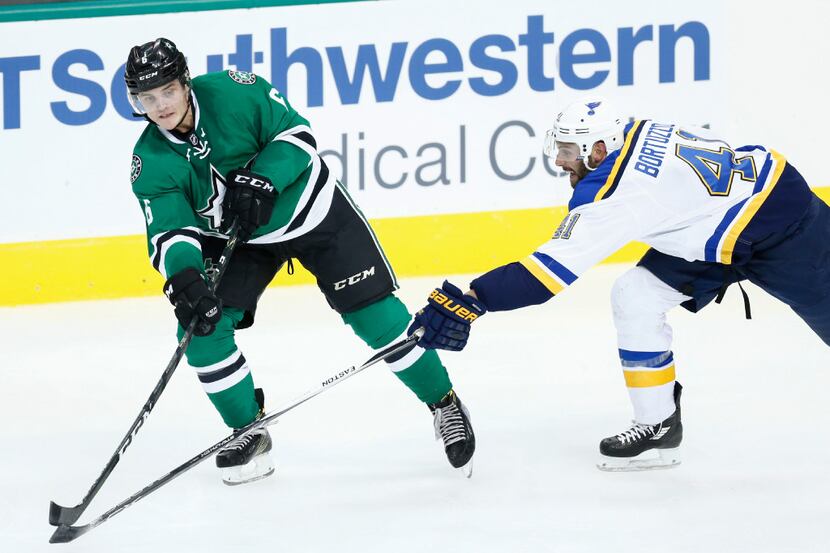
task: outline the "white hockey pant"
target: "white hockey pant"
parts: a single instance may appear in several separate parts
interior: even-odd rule
[[[618,278],[612,289],[612,304],[614,320],[617,332],[619,352],[625,380],[633,406],[635,421],[644,424],[657,424],[671,415],[675,409],[673,394],[675,378],[675,367],[671,348],[672,330],[666,321],[666,312],[690,298],[668,286],[646,269],[638,266],[633,268]]]

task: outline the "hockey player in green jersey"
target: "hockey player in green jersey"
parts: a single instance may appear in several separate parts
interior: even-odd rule
[[[405,336],[411,315],[393,292],[397,287],[395,276],[368,222],[317,152],[316,142],[310,127],[282,95],[260,76],[241,71],[216,72],[190,79],[185,57],[170,40],[162,38],[131,49],[124,74],[131,104],[149,122],[133,150],[131,173],[132,187],[146,218],[148,249],[152,264],[166,280],[164,291],[175,307],[180,339],[193,317],[199,317],[195,335],[185,354],[212,402],[229,428],[241,428],[263,414],[263,393],[256,388],[246,359],[235,343],[234,332],[253,325],[258,298],[284,263],[291,272],[294,257],[317,278],[317,284],[330,305],[366,344],[377,350]],[[453,391],[449,377],[436,352],[414,346],[386,360],[392,372],[432,410],[436,437],[441,437],[450,463],[469,474],[475,441],[467,411]],[[218,452],[216,459],[227,485],[248,482],[270,475],[274,470],[269,454],[272,445],[267,430],[261,428]],[[218,258],[227,240],[228,227],[236,218],[243,244],[237,248],[214,296],[205,281],[204,260]]]

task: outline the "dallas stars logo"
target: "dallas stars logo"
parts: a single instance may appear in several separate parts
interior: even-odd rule
[[[250,72],[229,70],[228,75],[236,82],[242,84],[250,85],[256,83],[256,75]]]
[[[134,154],[132,157],[131,166],[130,176],[131,184],[134,183],[139,176],[141,172],[142,168],[142,162],[139,156]]]
[[[221,226],[222,214],[222,203],[226,190],[225,179],[217,169],[210,163],[212,194],[208,199],[205,207],[197,211],[200,216],[208,220],[210,227],[217,230]]]

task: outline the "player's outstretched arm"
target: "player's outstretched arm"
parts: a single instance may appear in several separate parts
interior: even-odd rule
[[[464,293],[446,280],[443,285],[432,292],[426,306],[416,314],[415,319],[408,331],[411,335],[417,328],[424,327],[425,333],[418,344],[428,349],[444,349],[452,351],[460,351],[465,347],[468,340],[472,322],[488,311],[503,311],[543,303],[554,295],[519,263],[511,263],[492,270],[477,278],[471,284],[471,289]]]

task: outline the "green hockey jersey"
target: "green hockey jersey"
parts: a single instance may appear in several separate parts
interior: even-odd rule
[[[225,236],[220,230],[226,175],[230,170],[244,167],[270,178],[278,194],[270,222],[259,228],[248,243],[260,244],[284,241],[304,234],[322,221],[329,209],[336,181],[316,151],[316,142],[307,121],[294,110],[285,98],[264,79],[251,73],[231,70],[203,75],[192,80],[192,100],[195,128],[183,139],[150,122],[137,142],[132,158],[131,175],[132,188],[145,215],[149,256],[153,265],[165,278],[187,267],[203,268],[200,236]]]

